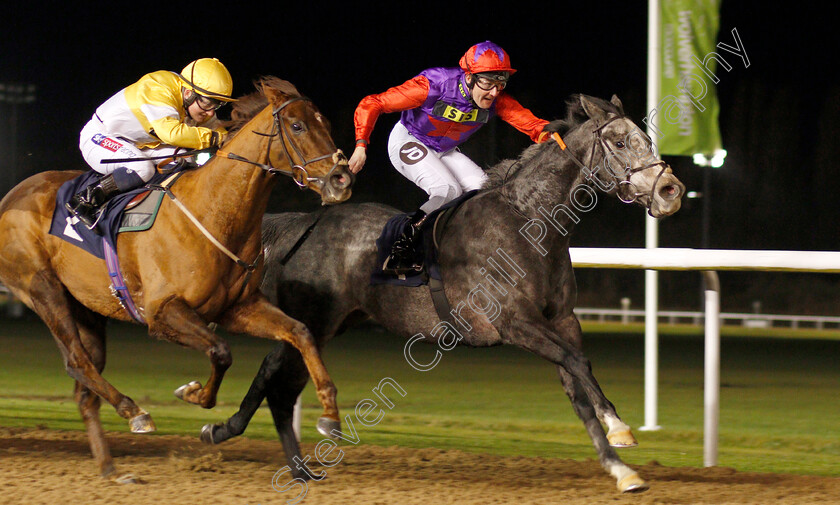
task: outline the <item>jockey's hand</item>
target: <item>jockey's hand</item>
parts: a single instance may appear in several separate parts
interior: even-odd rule
[[[354,174],[358,173],[363,167],[366,161],[366,147],[363,145],[357,145],[349,161],[349,167],[350,171]]]
[[[224,141],[227,135],[227,132],[223,130],[214,130],[211,134],[210,147],[219,147]]]

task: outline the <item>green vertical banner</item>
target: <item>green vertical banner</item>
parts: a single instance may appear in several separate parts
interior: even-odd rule
[[[720,0],[660,0],[661,20],[660,34],[661,60],[660,92],[655,123],[658,130],[658,146],[660,154],[692,156],[695,152],[710,156],[722,147],[719,128],[719,106],[715,86],[719,79],[716,74],[717,64],[720,57],[714,50],[719,28]]]

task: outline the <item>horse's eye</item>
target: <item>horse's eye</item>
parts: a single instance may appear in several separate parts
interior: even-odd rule
[[[619,141],[615,143],[615,144],[617,148],[622,149],[625,147],[625,143],[623,141]]]
[[[291,126],[293,131],[296,133],[301,133],[305,131],[306,131],[305,125],[303,123],[299,122],[293,122]]]

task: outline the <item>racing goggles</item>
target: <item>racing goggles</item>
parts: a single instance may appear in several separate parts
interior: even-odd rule
[[[196,102],[201,109],[207,112],[213,111],[217,110],[225,104],[223,101],[207,97],[196,93]]]
[[[505,72],[499,73],[485,73],[475,74],[475,85],[481,89],[487,91],[496,88],[501,91],[506,87],[509,77],[509,73]]]

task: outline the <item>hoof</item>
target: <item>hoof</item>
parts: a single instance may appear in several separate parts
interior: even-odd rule
[[[637,447],[638,443],[630,430],[623,430],[621,431],[608,433],[607,438],[611,446],[617,448]]]
[[[340,421],[335,420],[325,417],[320,417],[317,423],[317,429],[319,433],[334,440],[338,439],[341,432],[341,425]]]
[[[189,403],[197,404],[199,402],[193,397],[193,393],[202,389],[201,383],[197,381],[193,381],[189,383],[178,388],[174,391],[174,395],[178,398]]]
[[[130,431],[133,433],[148,433],[156,431],[156,427],[150,415],[145,411],[129,420]]]
[[[618,490],[623,493],[636,493],[643,492],[649,489],[649,485],[640,478],[637,473],[632,473],[619,481],[617,484]]]
[[[207,444],[214,445],[222,441],[217,442],[214,438],[215,429],[217,425],[213,424],[207,424],[202,427],[200,434],[200,439],[203,443]]]
[[[143,483],[141,479],[133,474],[128,473],[121,476],[112,478],[111,480],[116,483],[121,484],[141,484]]]

